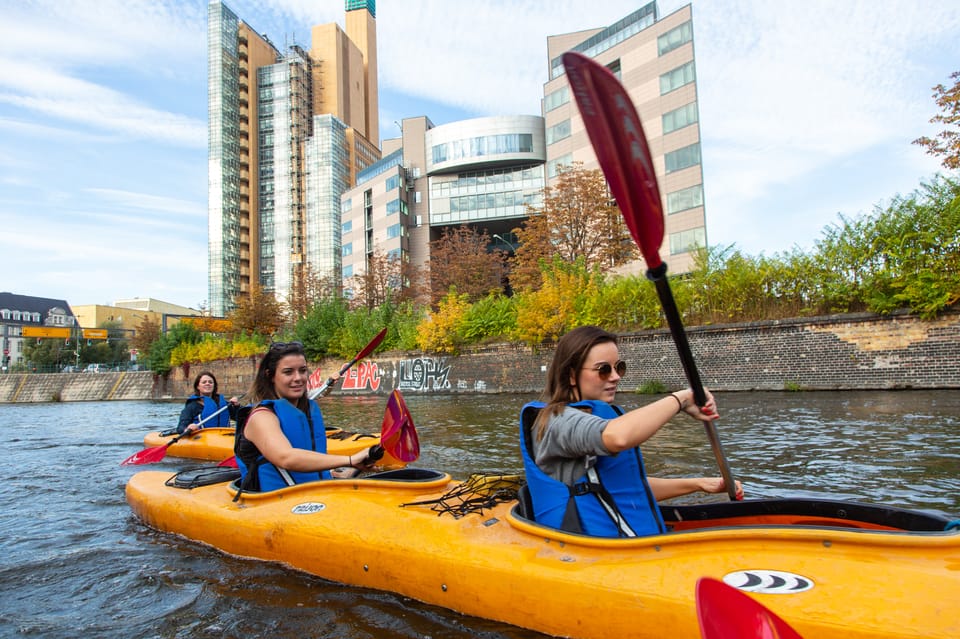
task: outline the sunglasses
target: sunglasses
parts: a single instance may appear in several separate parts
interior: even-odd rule
[[[597,372],[600,378],[604,380],[608,379],[614,370],[616,370],[618,376],[622,378],[625,374],[627,369],[627,365],[625,361],[619,360],[614,365],[604,362],[595,367],[587,367],[582,370],[592,370]]]
[[[293,341],[289,342],[275,342],[270,345],[269,351],[274,352],[274,351],[299,350],[303,351],[303,343],[299,341]]]

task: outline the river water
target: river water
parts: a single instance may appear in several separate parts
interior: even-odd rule
[[[490,639],[542,637],[538,633],[462,615],[391,594],[338,585],[273,564],[230,557],[187,540],[148,529],[132,516],[123,496],[126,479],[143,468],[180,469],[197,463],[168,456],[158,465],[120,467],[119,463],[142,448],[143,434],[174,425],[181,403],[91,402],[0,406],[6,463],[0,496],[0,636],[101,639],[249,637],[359,639],[485,637]],[[901,391],[895,392],[732,393],[717,396],[722,418],[717,425],[733,474],[744,482],[747,498],[814,496],[882,503],[960,517],[960,394],[955,391]],[[516,433],[518,410],[532,395],[472,395],[405,398],[417,425],[423,451],[416,466],[443,470],[460,479],[471,473],[519,473],[521,469]],[[664,476],[719,474],[701,424],[678,417],[644,447],[649,473]],[[378,432],[386,399],[332,397],[321,401],[327,424],[368,432]],[[649,399],[625,394],[617,398],[628,409]]]

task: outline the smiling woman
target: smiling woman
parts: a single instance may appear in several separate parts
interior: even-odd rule
[[[237,464],[241,472],[241,491],[268,491],[306,482],[354,475],[357,470],[372,467],[371,449],[347,456],[327,454],[324,421],[318,404],[306,396],[310,374],[301,342],[279,342],[271,345],[259,366],[252,390],[252,400],[255,406],[247,419],[238,421],[236,451]]]

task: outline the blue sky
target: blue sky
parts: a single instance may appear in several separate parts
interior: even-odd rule
[[[206,153],[206,2],[202,0],[0,0],[0,290],[66,300],[71,304],[110,304],[119,299],[149,297],[196,308],[207,300]],[[755,255],[811,249],[825,227],[843,215],[854,218],[913,190],[942,168],[911,140],[938,130],[927,121],[936,113],[930,90],[960,68],[960,5],[954,0],[900,1],[692,0],[693,8],[709,242]],[[425,114],[436,124],[495,114],[537,114],[547,70],[546,36],[609,25],[644,4],[619,0],[490,0],[380,0],[377,9],[382,137],[397,136],[396,120]],[[226,5],[280,47],[289,42],[308,46],[311,25],[343,21],[343,0],[236,0]],[[687,3],[665,0],[658,5],[664,16]]]

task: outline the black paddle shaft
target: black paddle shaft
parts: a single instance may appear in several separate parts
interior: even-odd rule
[[[667,264],[662,262],[658,267],[647,271],[647,276],[654,284],[678,351],[679,356],[698,407],[703,407],[708,401],[690,348],[682,321],[666,276]],[[728,496],[732,501],[736,501],[736,487],[713,420],[703,422],[717,463],[724,481]]]

